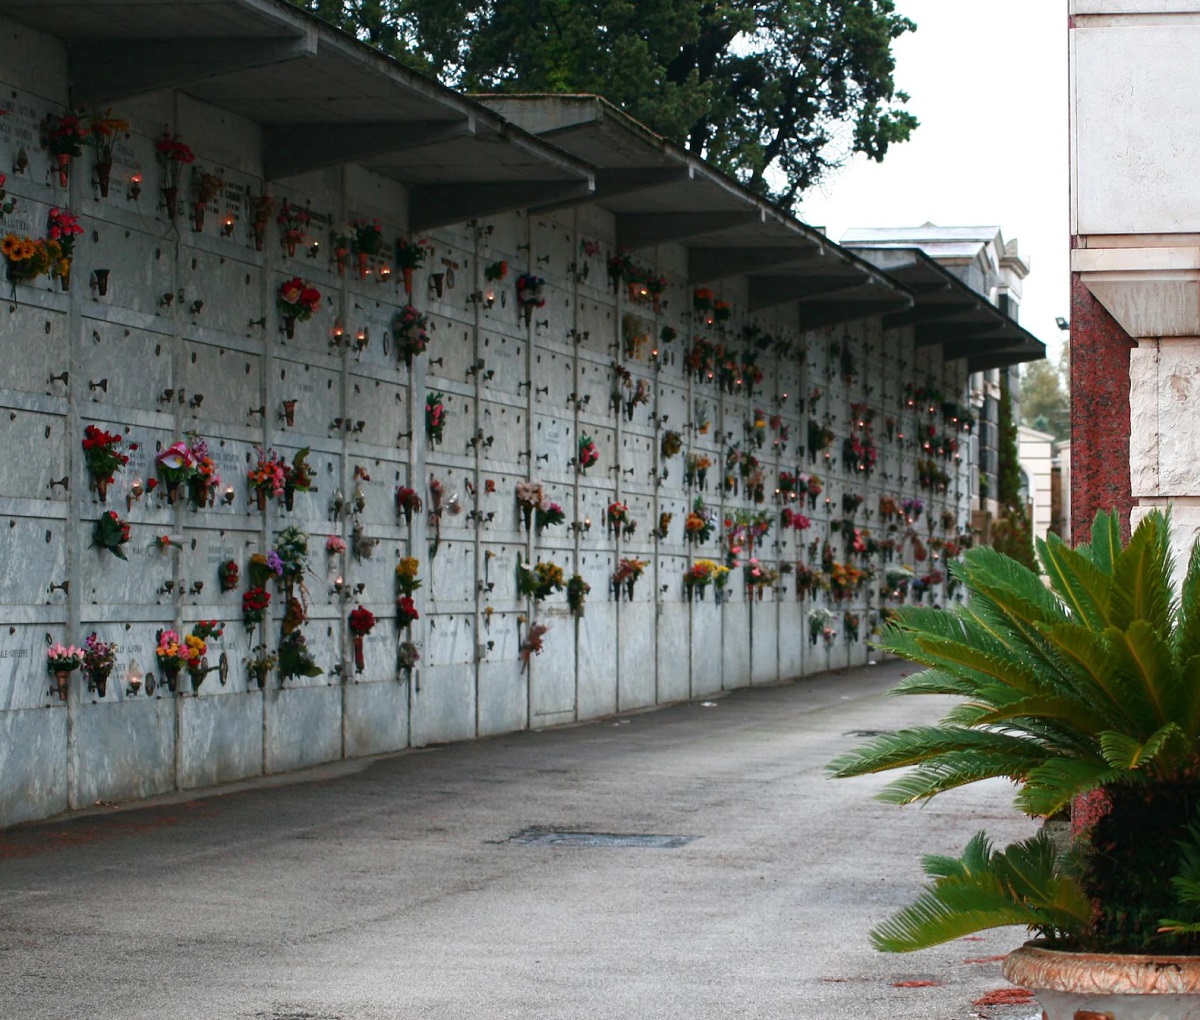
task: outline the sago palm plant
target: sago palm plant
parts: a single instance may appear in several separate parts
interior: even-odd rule
[[[829,764],[838,778],[906,768],[879,796],[896,804],[910,803],[986,778],[1006,777],[1017,783],[1016,805],[1028,815],[1065,818],[1084,794],[1099,818],[1064,848],[1043,833],[999,852],[979,833],[961,858],[927,857],[923,865],[933,880],[916,902],[871,933],[876,947],[894,952],[918,949],[986,928],[1023,923],[1051,941],[1094,951],[1200,953],[1200,832],[1191,827],[1200,817],[1200,545],[1194,546],[1181,588],[1175,589],[1166,516],[1154,510],[1123,547],[1117,514],[1097,514],[1089,544],[1071,549],[1054,536],[1037,546],[1046,580],[990,548],[971,549],[953,569],[971,596],[951,611],[917,607],[901,609],[880,646],[928,668],[900,682],[892,693],[953,695],[963,699],[939,724],[883,735]]]

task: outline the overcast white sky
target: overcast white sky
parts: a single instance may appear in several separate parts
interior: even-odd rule
[[[1066,4],[1054,0],[896,0],[897,9],[917,23],[919,29],[895,43],[898,87],[910,94],[909,108],[921,122],[911,141],[892,148],[882,164],[856,159],[824,186],[805,196],[798,218],[824,228],[837,241],[849,227],[912,226],[931,221],[940,225],[999,225],[1007,241],[1016,238],[1032,270],[1024,283],[1020,323],[1045,342],[1054,361],[1063,340],[1054,317],[1069,317],[1068,137]]]

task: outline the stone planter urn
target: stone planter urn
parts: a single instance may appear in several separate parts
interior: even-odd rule
[[[1059,951],[1028,944],[1010,954],[1002,965],[1005,978],[1033,992],[1042,1008],[1044,1020],[1200,1020],[1200,957],[1107,954]]]

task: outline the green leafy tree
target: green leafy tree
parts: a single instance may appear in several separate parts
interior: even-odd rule
[[[1021,473],[1019,461],[1018,430],[1014,419],[1010,376],[1007,370],[1001,374],[1001,397],[999,405],[999,434],[997,496],[1001,513],[992,528],[992,546],[1030,569],[1037,569],[1033,551],[1032,531],[1027,510],[1021,491]]]
[[[1070,416],[1069,391],[1063,366],[1057,366],[1046,360],[1031,362],[1023,368],[1021,384],[1021,424],[1050,434],[1060,441],[1070,436]]]
[[[749,187],[790,208],[804,191],[856,152],[881,161],[891,144],[907,140],[918,121],[903,108],[909,97],[895,88],[892,42],[917,26],[896,12],[892,0],[496,0],[309,0],[301,5],[377,47],[456,88],[480,92],[599,93],[659,133],[718,165]]]

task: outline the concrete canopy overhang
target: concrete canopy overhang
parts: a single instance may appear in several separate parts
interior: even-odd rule
[[[849,242],[849,248],[905,286],[914,297],[913,308],[884,316],[884,328],[912,327],[917,348],[940,345],[945,360],[966,359],[971,372],[1039,360],[1045,357],[1045,345],[1030,333],[920,249],[890,246],[874,247],[867,242]]]
[[[504,117],[595,168],[596,192],[589,200],[615,215],[618,246],[637,252],[674,242],[687,249],[689,282],[698,286],[736,277],[747,278],[749,310],[795,305],[801,328],[847,322],[911,308],[914,301],[904,287],[863,260],[782,211],[695,156],[663,139],[600,97],[591,95],[491,95],[476,97]],[[546,207],[566,204],[555,200]]]
[[[67,49],[71,102],[74,107],[101,108],[144,93],[173,88],[262,126],[264,177],[276,180],[350,162],[409,187],[409,228],[427,229],[526,206],[539,199],[576,200],[593,194],[594,180],[589,166],[507,122],[492,111],[404,66],[292,5],[275,0],[209,0],[200,4],[135,0],[0,0],[0,15],[64,41]]]

